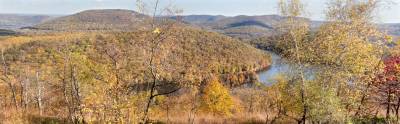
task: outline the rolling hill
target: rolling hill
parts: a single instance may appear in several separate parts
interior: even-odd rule
[[[42,15],[38,15],[20,14],[0,14],[0,29],[11,29],[13,30],[18,29],[24,27],[32,26],[43,22],[52,18],[52,16]]]
[[[266,55],[262,52],[238,40],[213,32],[203,30],[187,25],[178,24],[176,29],[173,34],[174,40],[170,39],[175,45],[179,46],[178,50],[185,50],[177,55],[183,55],[183,57],[194,56],[198,58],[195,58],[175,61],[196,64],[200,67],[204,67],[210,61],[209,65],[213,65],[216,63],[220,63],[221,68],[220,72],[225,72],[243,70],[255,70],[267,67],[269,59],[265,59]],[[34,26],[31,28],[34,32],[47,31],[47,33],[69,31],[80,32],[96,32],[101,34],[106,32],[110,33],[121,32],[133,32],[136,37],[131,37],[127,39],[135,39],[140,38],[140,31],[138,30],[146,27],[147,22],[150,18],[147,16],[130,10],[112,9],[106,9],[102,10],[89,10],[67,16],[56,18]],[[264,28],[270,28],[268,24],[264,24],[268,22],[253,22],[245,21],[242,23],[231,24],[231,22],[236,22],[235,20],[223,17],[224,16],[211,17],[210,15],[208,19],[200,20],[204,17],[198,18],[194,16],[193,21],[197,20],[200,25],[207,21],[215,21],[219,20],[226,25],[230,24],[229,30],[235,30],[243,25],[247,27],[256,26]],[[128,34],[124,34],[122,39],[126,39]],[[187,62],[190,60],[197,60],[195,61]],[[214,59],[207,61],[203,60]],[[211,26],[215,26],[213,23]]]
[[[134,31],[139,28],[144,28],[143,25],[148,22],[149,17],[141,14],[134,11],[129,10],[113,9],[105,9],[101,10],[90,10],[84,11],[79,13],[50,20],[43,23],[37,24],[29,29],[55,31],[69,31],[73,30],[90,31]],[[276,23],[280,21],[282,17],[274,15],[256,16],[235,16],[235,17],[202,15],[191,15],[187,16],[183,16],[183,21],[190,25],[207,29],[228,35],[229,36],[242,38],[261,37],[259,36],[269,35],[273,34]],[[172,19],[176,19],[176,17],[171,17]]]
[[[134,11],[118,9],[105,9],[103,10],[89,10],[85,11],[75,14],[67,16],[57,18],[34,26],[34,29],[45,30],[61,31],[70,30],[111,30],[118,31],[129,30],[133,30],[141,27],[145,21],[149,17],[138,13]]]
[[[191,15],[189,16],[185,16],[181,19],[185,22],[208,29],[219,32],[232,37],[244,39],[248,39],[254,37],[260,37],[266,35],[272,35],[274,32],[274,28],[277,23],[281,20],[282,20],[282,17],[275,15],[252,16],[243,16],[245,15],[232,17],[222,16],[218,16],[196,15]]]
[[[151,30],[127,32],[92,32],[84,31],[50,32],[46,34],[14,36],[0,38],[0,46],[4,51],[2,55],[3,64],[12,82],[16,87],[18,79],[23,79],[24,86],[33,94],[25,98],[29,100],[36,100],[34,89],[45,89],[40,97],[44,99],[41,103],[47,105],[41,110],[36,109],[37,102],[28,102],[25,106],[32,106],[28,111],[37,113],[41,112],[47,116],[56,117],[51,123],[62,123],[67,122],[69,102],[65,102],[65,98],[76,99],[73,95],[65,97],[65,93],[70,91],[74,95],[79,84],[79,96],[82,101],[78,104],[85,110],[102,113],[108,117],[113,118],[109,113],[114,114],[116,110],[124,110],[142,112],[146,101],[150,89],[161,96],[157,98],[174,98],[187,97],[192,91],[206,86],[209,79],[213,77],[221,79],[218,83],[222,83],[233,88],[244,84],[257,82],[256,70],[267,68],[271,63],[269,55],[265,52],[227,36],[218,33],[206,31],[191,27],[178,25],[160,37]],[[29,123],[44,123],[41,116],[33,114],[28,117],[35,117],[39,119],[25,121]],[[7,86],[4,82],[0,87],[7,94]],[[155,45],[154,40],[161,40],[161,44]],[[107,106],[107,109],[97,109],[102,106]],[[103,122],[99,119],[90,122]],[[151,108],[159,108],[157,104]],[[157,82],[151,87],[151,82]],[[160,46],[154,50],[153,46]],[[181,105],[189,103],[185,101]],[[85,117],[89,113],[83,113]],[[167,30],[159,29],[163,32]],[[155,66],[150,65],[154,62]]]
[[[0,30],[0,36],[7,36],[12,35],[16,35],[19,33],[11,30],[1,29]]]
[[[68,31],[72,30],[91,31],[134,31],[139,28],[144,28],[143,25],[149,17],[134,11],[119,9],[102,9],[100,10],[88,10],[72,15],[59,17],[42,15],[27,15],[5,14],[0,14],[0,29],[10,29],[14,30],[25,27],[24,29],[32,29],[36,31],[40,30],[44,31]],[[182,16],[182,21],[189,25],[202,28],[208,30],[217,32],[236,38],[248,40],[266,36],[274,35],[277,24],[285,18],[277,15],[244,16],[244,15],[231,17],[220,15],[188,15],[186,16]],[[400,36],[400,24],[379,24],[380,28],[395,36]],[[324,22],[322,21],[311,21],[312,28],[316,28]],[[171,17],[172,19],[176,19],[176,17]]]
[[[274,35],[276,26],[284,19],[284,17],[276,15],[247,16],[236,16],[232,17],[217,15],[219,16],[205,15],[189,15],[187,16],[183,16],[182,19],[186,23],[221,33],[232,37],[249,40],[252,39],[256,39],[260,37]],[[383,31],[387,31],[391,35],[398,37],[400,36],[400,24],[396,23],[385,23],[377,25]],[[316,21],[304,18],[299,18],[304,20],[310,21],[310,25],[312,29],[316,29],[325,22],[323,21]]]
[[[144,24],[149,21],[149,17],[134,11],[119,9],[102,9],[100,10],[89,10],[67,16],[60,17],[46,21],[39,16],[35,19],[31,19],[30,23],[27,23],[23,26],[28,26],[37,23],[37,25],[30,27],[30,29],[52,31],[69,31],[73,30],[88,31],[134,31],[143,27]],[[247,40],[261,37],[274,35],[276,32],[274,28],[285,18],[277,15],[244,16],[244,15],[231,17],[219,15],[188,15],[186,16],[182,16],[182,21],[189,25],[220,33],[236,38]],[[387,30],[390,35],[400,36],[400,27],[398,24],[380,24],[379,27],[383,30]],[[314,21],[304,18],[300,18],[311,22],[311,28],[318,28],[324,21]],[[0,18],[0,22],[6,22],[5,19]],[[176,19],[176,17],[169,17],[172,19]]]
[[[171,73],[172,77],[181,73],[185,73],[193,75],[191,78],[201,79],[206,78],[208,74],[215,73],[224,75],[227,74],[241,74],[246,73],[246,80],[255,76],[254,72],[261,69],[267,68],[271,64],[269,55],[262,51],[235,39],[214,32],[210,32],[188,27],[178,27],[173,29],[169,35],[164,39],[162,47],[165,51],[157,54],[162,55],[166,53],[170,53],[163,60],[165,66],[172,69]],[[151,32],[119,32],[114,33],[96,32],[86,32],[78,34],[74,33],[60,33],[41,35],[14,37],[7,38],[0,41],[18,43],[17,45],[9,45],[14,47],[8,50],[7,54],[20,56],[17,58],[9,58],[14,61],[9,64],[19,61],[16,64],[26,65],[39,59],[47,60],[52,58],[46,58],[46,53],[38,53],[39,48],[48,52],[53,51],[57,51],[61,49],[73,49],[84,50],[78,53],[92,59],[91,61],[100,65],[108,61],[106,57],[99,49],[122,51],[127,51],[120,55],[118,61],[125,61],[122,55],[130,59],[129,63],[134,65],[126,65],[128,69],[133,69],[129,74],[136,74],[145,75],[146,61],[150,55],[149,55],[151,43],[147,38],[152,37]],[[31,58],[35,60],[27,60],[30,56],[41,56],[45,58]],[[232,84],[232,81],[226,81],[226,83]],[[17,60],[22,57],[25,60]],[[143,81],[147,78],[141,77]],[[253,81],[257,79],[252,78]],[[14,65],[17,67],[20,65]]]
[[[183,16],[182,19],[184,22],[200,27],[214,31],[236,38],[243,39],[247,40],[256,38],[261,37],[274,35],[277,26],[285,17],[280,16],[276,15],[269,15],[249,16],[243,15],[231,17],[225,16],[197,15],[189,15],[187,16]],[[298,18],[303,20],[310,21],[309,19],[303,18]],[[320,23],[315,23],[315,27]],[[310,22],[314,24],[314,20]]]

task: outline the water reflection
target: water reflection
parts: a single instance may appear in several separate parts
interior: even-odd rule
[[[297,67],[290,63],[279,55],[273,52],[267,51],[265,51],[271,55],[272,63],[269,69],[267,69],[263,71],[258,72],[259,81],[264,84],[266,85],[270,85],[274,84],[277,80],[276,81],[276,77],[281,76],[288,76],[295,73],[298,73],[298,71],[293,71],[298,69],[297,68]],[[304,69],[303,71],[307,80],[312,80],[314,76],[313,72],[315,72],[310,68],[312,67],[303,67]]]

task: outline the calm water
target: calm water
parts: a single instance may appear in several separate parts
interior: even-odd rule
[[[269,53],[271,55],[272,63],[271,67],[267,70],[262,71],[258,73],[259,81],[263,83],[263,84],[270,85],[276,82],[275,78],[280,75],[283,75],[289,73],[291,67],[290,65],[285,63],[281,56],[278,55],[272,52],[267,51],[267,53]]]
[[[281,76],[286,76],[297,72],[292,70],[296,70],[295,66],[291,65],[293,64],[288,64],[288,63],[285,59],[278,55],[272,52],[267,51],[265,51],[271,55],[272,63],[271,67],[269,69],[259,72],[258,73],[259,81],[266,85],[270,85],[275,83],[276,81],[276,77]],[[305,67],[303,71],[307,80],[312,80],[314,76],[312,67]]]

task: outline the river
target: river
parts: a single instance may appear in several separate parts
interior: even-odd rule
[[[267,69],[262,71],[259,71],[257,74],[260,82],[268,86],[273,84],[277,81],[276,78],[277,77],[281,75],[284,76],[295,72],[292,70],[295,70],[293,64],[288,63],[286,60],[279,55],[275,53],[268,51],[266,51],[267,53],[271,55],[272,64],[271,64],[270,68]],[[312,76],[313,71],[310,67],[306,67],[304,73],[307,80],[312,80],[314,76]]]

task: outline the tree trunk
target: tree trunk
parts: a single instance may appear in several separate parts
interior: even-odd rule
[[[73,97],[74,98],[76,103],[75,104],[75,114],[77,111],[77,118],[76,118],[79,123],[85,123],[85,119],[83,115],[82,106],[82,99],[80,93],[80,88],[78,80],[76,74],[77,70],[76,72],[76,68],[77,67],[73,66],[71,68],[71,81],[72,87],[71,87],[73,91],[72,93]]]
[[[301,93],[301,97],[303,105],[303,114],[301,120],[302,123],[305,124],[306,124],[306,116],[308,111],[307,110],[307,103],[306,105],[304,90],[302,90]]]
[[[37,104],[39,109],[39,113],[41,117],[43,114],[43,109],[42,96],[42,91],[43,93],[42,88],[43,87],[41,82],[40,79],[39,71],[37,71],[36,74],[37,90]]]
[[[391,97],[390,99],[391,95],[390,97],[391,94],[390,89],[387,93],[387,101],[386,114],[386,119],[389,119],[390,115],[390,109]]]
[[[23,93],[24,99],[24,105],[23,103],[24,109],[27,109],[28,107],[29,101],[28,94],[28,90],[30,82],[29,78],[26,78],[24,84],[24,90],[23,88],[24,92],[24,95]]]
[[[5,79],[2,80],[6,82],[8,86],[11,91],[12,96],[11,99],[12,103],[13,101],[13,107],[14,105],[15,109],[18,109],[17,101],[16,96],[16,90],[9,78],[8,75],[9,71],[8,73],[8,64],[7,66],[4,54],[4,50],[2,48],[1,53],[1,54],[3,69],[3,75]]]
[[[195,94],[194,92],[194,98],[191,103],[191,109],[189,113],[188,122],[188,124],[194,124],[195,119],[196,115],[197,106],[196,103],[198,97],[196,92]]]
[[[396,107],[396,113],[395,111],[396,115],[396,121],[399,121],[399,116],[400,102],[400,98],[399,96],[398,101]]]
[[[20,98],[21,96],[20,101],[20,106],[25,108],[26,109],[25,103],[26,105],[25,99],[25,95],[24,95],[26,90],[25,89],[25,83],[26,85],[25,81],[22,80],[24,79],[20,79],[19,81],[20,91]]]
[[[153,78],[154,78],[150,88],[151,88],[150,91],[150,96],[149,96],[147,101],[146,106],[144,113],[143,121],[144,123],[148,123],[149,119],[148,114],[150,107],[151,104],[153,100],[154,96],[154,95],[156,84],[155,74],[153,74]]]
[[[18,109],[18,103],[16,97],[16,92],[15,85],[14,87],[10,81],[7,83],[11,91],[12,97],[11,98],[13,102],[13,107],[14,105],[15,109]]]

